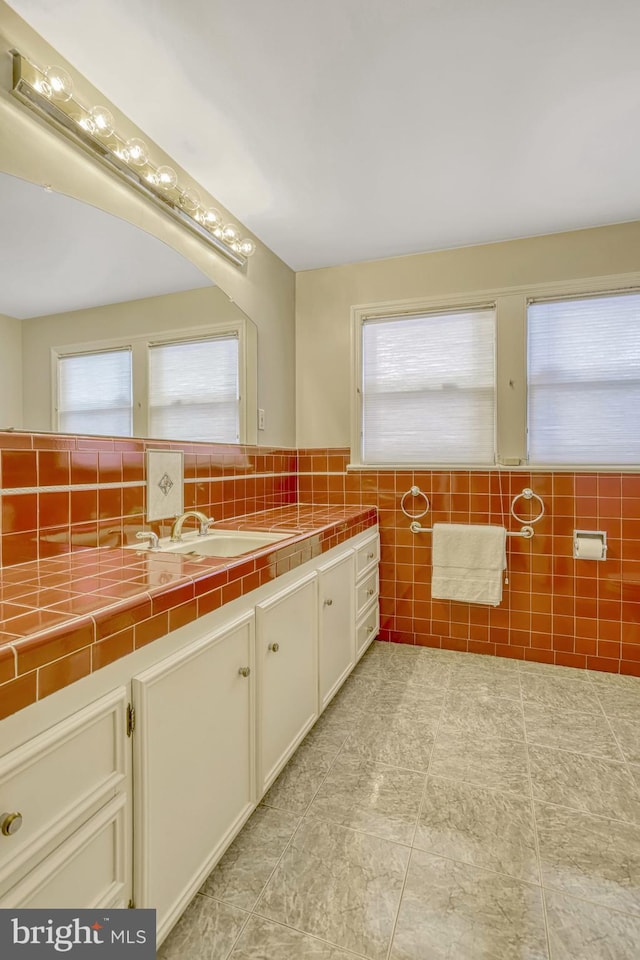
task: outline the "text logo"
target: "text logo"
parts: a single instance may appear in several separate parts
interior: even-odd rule
[[[155,910],[140,910],[118,909],[105,910],[21,909],[0,909],[0,957],[4,960],[43,960],[48,957],[70,956],[73,960],[121,958],[125,956],[134,960],[154,960],[156,953],[156,921]]]

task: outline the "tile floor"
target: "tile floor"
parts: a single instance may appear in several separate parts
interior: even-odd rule
[[[315,726],[160,949],[160,960],[583,960],[636,960],[640,955],[640,679],[376,642]]]

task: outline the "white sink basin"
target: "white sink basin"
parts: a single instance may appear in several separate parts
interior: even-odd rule
[[[188,554],[217,557],[232,557],[255,551],[273,543],[296,536],[297,531],[282,533],[248,531],[232,531],[218,530],[201,537],[194,533],[185,534],[180,542],[173,542],[168,538],[162,538],[159,543],[159,550],[153,552]],[[143,549],[148,550],[147,543],[130,547],[138,550]]]

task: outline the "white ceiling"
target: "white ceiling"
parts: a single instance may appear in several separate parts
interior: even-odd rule
[[[634,0],[434,0],[144,0],[9,0],[14,9],[295,270],[558,231],[640,218],[637,159],[640,154],[640,2]]]
[[[156,238],[132,225],[91,206],[11,176],[0,174],[0,221],[8,227],[0,231],[0,314],[24,319],[172,293],[211,285],[211,281],[189,261]]]

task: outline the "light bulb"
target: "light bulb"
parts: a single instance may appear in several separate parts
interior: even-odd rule
[[[239,234],[237,229],[233,224],[229,224],[223,227],[222,234],[222,238],[224,242],[230,245],[239,240]]]
[[[135,166],[143,166],[147,164],[149,159],[147,145],[140,138],[131,138],[126,143],[126,158],[128,162]]]
[[[49,98],[61,102],[65,102],[71,99],[73,92],[73,84],[70,75],[62,68],[54,66],[50,66],[44,72],[44,77],[40,84],[41,92]]]
[[[109,110],[102,106],[93,106],[89,112],[89,115],[93,123],[93,132],[102,137],[109,137],[114,131],[115,123],[113,116]]]
[[[214,208],[208,208],[210,209],[203,210],[199,218],[201,222],[205,227],[213,232],[222,225],[222,218],[220,212]]]
[[[161,166],[157,168],[155,177],[156,185],[162,189],[168,191],[174,188],[177,182],[177,175],[173,168],[166,166]]]
[[[254,242],[250,238],[246,238],[239,242],[239,252],[246,257],[252,256],[255,251],[256,247]]]
[[[179,202],[180,206],[186,211],[193,214],[200,206],[200,199],[198,194],[193,188],[188,188],[180,192]]]

